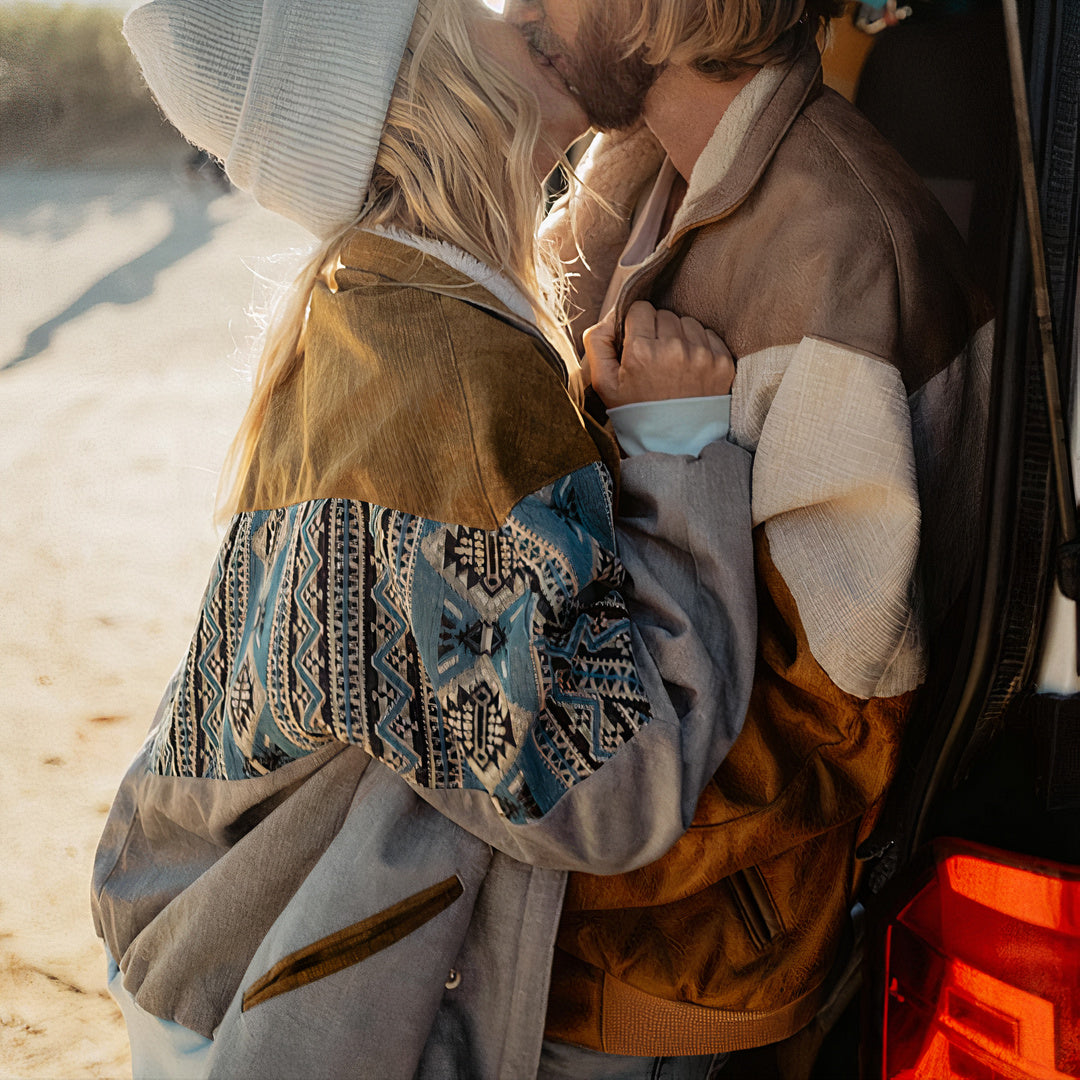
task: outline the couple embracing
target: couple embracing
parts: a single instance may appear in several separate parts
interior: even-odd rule
[[[818,42],[833,0],[511,0],[500,16],[473,0],[147,0],[128,15],[125,32],[165,113],[191,140],[223,160],[234,183],[316,235],[320,248],[277,313],[229,461],[228,524],[190,645],[117,796],[95,862],[93,910],[130,1035],[135,1076],[625,1078],[719,1076],[728,1054],[792,1037],[819,1008],[861,873],[854,854],[886,792],[937,629],[962,585],[974,525],[992,315],[965,273],[962,244],[933,198],[852,107],[822,86]],[[599,130],[562,201],[543,220],[544,178],[589,125]]]

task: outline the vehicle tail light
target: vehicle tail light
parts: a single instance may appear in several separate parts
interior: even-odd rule
[[[951,839],[936,843],[933,878],[905,905],[886,930],[883,1080],[1064,1080],[1080,1078],[1080,870]]]

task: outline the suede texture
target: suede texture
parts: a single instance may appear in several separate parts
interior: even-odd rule
[[[655,302],[692,315],[721,334],[736,358],[814,336],[896,366],[910,395],[950,363],[993,312],[969,276],[963,246],[948,217],[914,173],[860,114],[834,92],[822,87],[793,126],[759,182],[736,213],[727,213],[695,233],[673,273],[659,275]]]
[[[333,289],[322,281],[315,286],[303,355],[274,391],[247,478],[241,511],[286,506],[317,498],[352,498],[441,521],[488,529],[497,529],[520,498],[591,462],[602,459],[617,477],[618,460],[613,438],[576,407],[567,390],[567,376],[561,360],[537,332],[467,276],[389,238],[359,232],[344,249]]]
[[[897,366],[909,395],[948,365],[980,326],[992,318],[992,309],[970,274],[962,241],[944,211],[902,158],[847,101],[820,83],[820,62],[815,51],[793,66],[749,134],[723,181],[679,209],[671,233],[623,288],[615,308],[620,326],[630,305],[639,298],[693,317],[720,334],[736,358],[812,336]]]
[[[763,528],[755,531],[759,610],[759,656],[751,702],[742,732],[703,793],[690,829],[663,858],[638,870],[615,876],[570,874],[554,969],[547,1036],[605,1051],[614,1034],[603,1025],[603,979],[612,977],[665,1001],[680,1001],[720,1009],[770,1013],[802,996],[825,980],[857,874],[854,851],[863,820],[883,795],[894,770],[902,731],[914,697],[859,699],[839,691],[813,658],[789,591],[770,561]],[[648,1016],[640,1017],[642,1045],[649,1040]]]

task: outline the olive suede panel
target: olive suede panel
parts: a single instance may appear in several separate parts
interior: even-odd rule
[[[581,1017],[572,1004],[596,992],[593,975],[582,982],[582,963],[658,998],[725,1009],[775,1011],[810,991],[825,976],[844,922],[857,870],[853,853],[862,818],[878,802],[892,774],[905,721],[914,695],[864,700],[842,693],[812,657],[791,594],[771,561],[763,528],[755,531],[759,611],[759,661],[749,710],[742,732],[703,793],[691,828],[664,857],[638,870],[618,876],[570,875],[554,971],[547,1036],[600,1049],[605,1034],[602,1009]],[[754,888],[741,887],[730,876],[753,867]],[[641,1054],[654,1053],[643,1028]]]
[[[314,288],[304,353],[274,392],[247,477],[241,510],[268,509],[320,498],[354,498],[443,522],[496,529],[520,498],[597,459],[617,470],[617,454],[612,437],[576,408],[567,391],[561,363],[535,330],[531,332],[499,300],[458,272],[391,239],[364,234],[342,250],[351,263],[336,272],[336,292],[320,281]]]

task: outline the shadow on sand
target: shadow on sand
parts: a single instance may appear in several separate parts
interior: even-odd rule
[[[58,314],[29,333],[20,352],[15,358],[0,366],[0,371],[8,370],[36,357],[48,347],[55,333],[62,327],[101,304],[132,304],[149,297],[154,291],[158,275],[210,241],[219,223],[211,218],[209,211],[212,201],[223,193],[177,191],[169,200],[173,223],[168,234],[152,248],[101,278]]]

